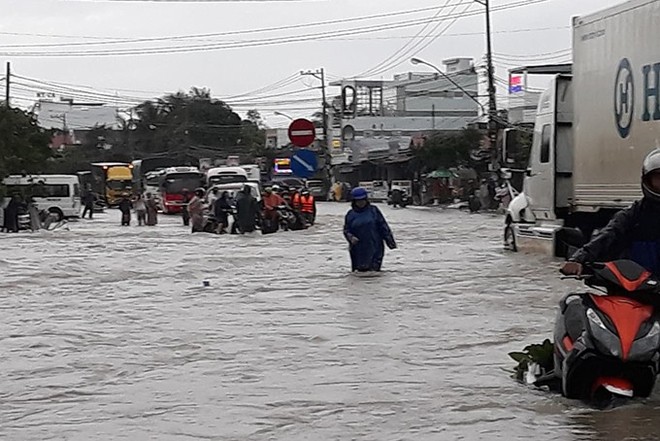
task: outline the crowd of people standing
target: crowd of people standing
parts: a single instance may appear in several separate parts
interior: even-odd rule
[[[126,197],[121,200],[118,207],[121,214],[121,226],[130,226],[132,218],[131,213],[134,209],[138,222],[138,226],[155,226],[158,222],[158,203],[151,193],[146,193],[146,195],[138,194],[131,198]]]
[[[259,224],[269,220],[277,222],[280,210],[284,206],[298,214],[305,226],[313,224],[316,216],[316,203],[308,189],[283,191],[280,187],[265,187],[260,203],[252,193],[252,187],[246,185],[232,198],[228,192],[211,191],[207,198],[204,188],[196,189],[191,196],[185,195],[182,207],[182,216],[184,224],[191,225],[193,233],[206,231],[207,213],[212,215],[217,223],[214,233],[225,234],[229,225],[229,215],[233,216],[232,232],[249,233],[255,231]],[[397,247],[392,233],[384,217],[378,208],[370,204],[366,190],[358,187],[351,191],[352,208],[345,217],[344,235],[350,246],[350,254],[353,271],[380,271],[383,259],[385,245],[392,249]],[[158,222],[158,203],[151,193],[122,198],[118,207],[121,217],[121,226],[130,226],[132,219],[132,212],[136,213],[138,225],[155,226]],[[0,223],[3,231],[19,232],[19,214],[28,213],[30,221],[30,229],[37,230],[43,223],[37,206],[32,198],[23,199],[18,195],[13,195],[2,212],[3,216]],[[82,214],[93,218],[95,197],[83,197],[84,210]]]

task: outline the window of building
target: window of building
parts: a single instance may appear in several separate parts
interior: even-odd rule
[[[541,142],[540,161],[542,163],[548,163],[550,160],[550,155],[551,133],[551,125],[543,125]]]

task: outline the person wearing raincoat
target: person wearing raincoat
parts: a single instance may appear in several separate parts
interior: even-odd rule
[[[156,200],[153,197],[151,193],[147,193],[145,202],[146,208],[146,226],[153,226],[157,225],[158,221],[158,208]]]
[[[260,215],[259,208],[259,204],[254,196],[252,196],[250,185],[245,185],[242,191],[236,196],[236,211],[237,209],[236,219],[232,228],[232,232],[249,233],[255,231],[257,222]]]
[[[393,235],[381,211],[369,203],[367,191],[363,188],[357,187],[351,190],[352,208],[345,216],[344,235],[350,246],[349,250],[351,261],[352,271],[364,272],[371,271],[380,271],[384,255],[384,245],[391,249],[398,248]]]
[[[28,213],[30,221],[30,228],[32,232],[39,230],[41,227],[41,223],[39,215],[39,210],[36,202],[33,197],[28,197]]]
[[[193,198],[189,202],[187,207],[190,218],[192,225],[192,232],[203,232],[204,220],[203,214],[205,207],[203,201],[204,193],[204,189],[200,188],[195,190]]]

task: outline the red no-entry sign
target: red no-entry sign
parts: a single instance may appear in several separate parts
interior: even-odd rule
[[[313,143],[316,137],[316,130],[314,124],[310,121],[306,119],[295,119],[290,125],[288,129],[288,135],[291,142],[294,146],[301,147],[308,147]]]

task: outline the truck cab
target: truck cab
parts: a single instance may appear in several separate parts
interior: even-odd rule
[[[649,152],[660,147],[660,48],[657,44],[657,19],[660,15],[660,1],[629,0],[606,9],[573,19],[573,60],[570,75],[556,75],[548,91],[543,94],[538,106],[530,158],[522,193],[509,206],[504,231],[505,244],[513,249],[543,250],[554,256],[565,257],[571,253],[571,247],[582,246],[610,221],[615,213],[630,206],[642,197],[640,175],[643,160]]]
[[[528,167],[525,172],[523,191],[513,199],[508,208],[505,223],[505,244],[508,248],[516,250],[521,247],[555,255],[557,253],[555,236],[557,231],[564,226],[565,221],[570,214],[573,197],[573,96],[571,75],[557,75],[553,79],[549,88],[541,95],[538,106]]]

